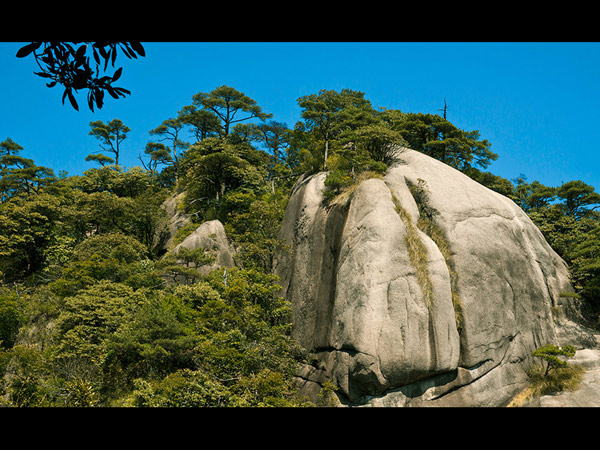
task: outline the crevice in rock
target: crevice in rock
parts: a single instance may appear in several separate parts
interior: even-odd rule
[[[472,216],[458,217],[454,216],[452,222],[454,228],[460,223],[467,221],[475,220],[486,219],[493,217],[498,217],[504,220],[512,221],[518,219],[516,213],[509,217],[501,214],[494,210],[490,210],[489,214],[484,214],[476,216]]]
[[[506,345],[506,349],[502,357],[492,366],[486,368],[480,373],[478,373],[478,369],[483,368],[486,363],[493,362],[492,358],[485,359],[469,367],[459,367],[457,370],[457,378],[460,378],[456,383],[452,385],[446,390],[434,396],[432,396],[430,400],[437,400],[469,385],[475,382],[491,372],[493,370],[507,363],[507,359],[511,353],[510,351],[511,345],[520,332],[517,332],[513,335],[506,336],[502,344],[498,344],[497,348],[503,345]]]
[[[345,352],[351,355],[354,355],[359,352],[355,349],[351,347],[344,348],[326,347],[316,347],[313,351],[314,353],[331,352]]]
[[[332,318],[333,311],[335,306],[338,275],[339,260],[341,249],[341,241],[347,220],[349,204],[332,206],[328,213],[322,239],[326,244],[329,251],[324,252],[321,256],[322,260],[320,266],[322,269],[320,276],[318,298],[323,299],[319,302],[320,306],[318,313]],[[327,320],[327,329],[315,330],[326,342],[330,342],[330,337],[332,322]]]
[[[404,223],[406,231],[406,239],[410,261],[416,272],[417,280],[421,288],[424,301],[426,306],[430,308],[434,299],[433,285],[429,273],[427,265],[427,250],[420,238],[410,215],[402,206],[399,200],[390,188],[390,191],[396,211]]]
[[[429,202],[429,192],[425,181],[418,178],[416,186],[412,181],[405,177],[405,181],[417,205],[419,212],[419,218],[417,222],[417,227],[433,241],[442,255],[450,276],[450,282],[451,296],[454,310],[457,329],[460,335],[462,327],[462,309],[460,299],[458,292],[458,276],[453,259],[451,249],[445,234],[437,223],[435,218],[439,213]]]
[[[438,400],[452,393],[468,386],[481,378],[500,365],[500,362],[491,367],[483,373],[473,375],[473,373],[480,367],[492,360],[490,359],[486,359],[471,367],[460,367],[455,370],[456,376],[456,383],[447,386],[446,390],[438,394],[431,397],[430,401]]]
[[[491,359],[485,359],[469,367],[460,367],[446,372],[424,377],[407,384],[400,386],[390,387],[380,394],[364,396],[363,398],[354,401],[350,406],[357,406],[366,405],[377,399],[382,399],[389,395],[400,394],[405,398],[406,405],[416,400],[422,400],[426,402],[438,400],[451,393],[461,389],[473,383],[500,365],[501,362],[486,368],[485,365],[494,361]],[[480,373],[477,371],[482,368],[486,369]]]
[[[329,347],[317,347],[311,352],[316,353],[322,353],[327,352],[331,353],[336,352],[341,353],[345,353],[352,357],[354,357],[359,354],[363,354],[373,358],[377,357],[371,354],[358,350],[351,346],[342,346],[341,348]]]
[[[508,358],[511,354],[510,348],[515,339],[520,333],[518,330],[515,334],[507,336],[502,340],[497,342],[495,348],[506,346],[504,353],[498,362],[487,368],[480,373],[476,372],[486,364],[493,361],[491,358],[485,359],[469,367],[459,367],[458,371],[463,370],[462,381],[453,386],[445,392],[443,392],[432,398],[432,400],[437,400],[457,390],[465,387],[473,383],[489,373],[493,370],[507,363]]]

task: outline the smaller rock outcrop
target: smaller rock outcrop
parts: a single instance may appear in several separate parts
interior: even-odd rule
[[[160,238],[161,253],[168,255],[177,254],[181,248],[192,250],[201,249],[215,258],[213,264],[202,266],[198,268],[201,274],[208,274],[211,270],[222,267],[235,267],[234,257],[236,252],[227,237],[223,224],[218,220],[210,220],[201,224],[181,241],[177,243],[176,236],[178,231],[193,224],[189,216],[184,213],[179,206],[183,200],[185,192],[173,194],[163,202],[162,207],[166,213],[168,222],[165,233]]]
[[[200,248],[206,252],[213,255],[215,259],[213,265],[202,266],[199,270],[203,273],[207,273],[216,268],[223,267],[235,267],[234,256],[235,252],[226,235],[223,224],[218,220],[212,220],[203,223],[193,232],[189,235],[179,244],[174,247],[171,253],[176,254],[182,248],[193,250]]]
[[[171,195],[163,202],[162,207],[165,211],[168,219],[167,232],[161,241],[163,251],[166,251],[174,246],[174,241],[176,232],[190,223],[190,219],[179,209],[179,205],[182,201],[186,193],[182,192]]]

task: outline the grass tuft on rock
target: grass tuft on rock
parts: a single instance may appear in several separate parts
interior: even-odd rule
[[[412,264],[416,271],[417,280],[422,290],[423,296],[425,303],[428,308],[433,304],[434,294],[433,285],[430,278],[427,266],[428,257],[427,256],[427,250],[420,238],[417,227],[413,223],[412,218],[408,212],[403,208],[398,198],[392,192],[392,198],[397,212],[405,225],[406,231],[406,240],[410,259]]]

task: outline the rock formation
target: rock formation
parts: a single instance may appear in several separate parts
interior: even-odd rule
[[[314,400],[325,381],[335,384],[340,403],[348,405],[387,406],[503,406],[527,383],[526,370],[534,348],[557,341],[556,314],[561,307],[561,292],[571,292],[567,268],[525,213],[511,200],[486,188],[451,167],[418,152],[404,148],[382,178],[372,178],[360,183],[346,201],[323,204],[324,172],[300,178],[292,191],[279,238],[293,250],[276,256],[275,271],[280,277],[284,296],[292,302],[294,335],[316,358],[299,373],[303,392]]]
[[[168,225],[166,231],[159,241],[159,245],[162,249],[162,253],[177,253],[181,247],[193,250],[201,248],[212,255],[215,259],[212,265],[203,266],[199,269],[202,274],[206,274],[215,268],[224,267],[234,267],[235,263],[234,258],[235,254],[235,250],[227,238],[223,224],[218,220],[212,220],[204,222],[201,224],[181,242],[175,245],[175,236],[178,231],[193,222],[177,207],[183,200],[184,193],[177,193],[166,199],[162,206],[166,213],[168,220]]]
[[[219,220],[210,220],[202,223],[189,235],[179,244],[175,246],[171,252],[175,254],[182,248],[186,248],[192,250],[200,248],[213,255],[215,259],[214,263],[209,266],[202,266],[201,273],[208,273],[212,270],[219,267],[235,267],[234,256],[235,252],[231,246],[226,235],[224,227]]]
[[[163,202],[162,207],[165,211],[168,219],[167,229],[164,237],[159,242],[159,244],[162,248],[164,252],[170,249],[174,246],[174,240],[176,232],[190,223],[189,217],[182,213],[178,206],[183,200],[185,193],[181,192],[172,195]]]

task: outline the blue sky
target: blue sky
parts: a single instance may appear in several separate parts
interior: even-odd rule
[[[61,87],[47,88],[44,80],[32,74],[37,70],[33,58],[18,59],[14,56],[23,42],[0,42],[0,141],[8,136],[23,147],[22,156],[34,159],[36,163],[74,175],[95,166],[84,158],[100,150],[97,140],[88,135],[90,121],[120,119],[132,130],[122,145],[122,163],[126,166],[138,165],[137,157],[152,138],[148,132],[192,102],[193,94],[210,91],[220,85],[228,85],[250,96],[277,121],[287,123],[290,128],[300,119],[299,97],[327,89],[339,90],[347,88],[363,92],[372,105],[409,112],[438,113],[446,98],[449,119],[455,126],[468,131],[479,130],[481,138],[492,142],[491,150],[500,156],[487,170],[509,179],[525,174],[529,181],[537,180],[552,187],[576,178],[592,185],[600,192],[600,149],[598,143],[598,127],[600,123],[600,43],[592,42],[143,42],[147,57],[131,60],[120,57],[116,64],[123,67],[123,74],[117,85],[131,90],[131,96],[116,101],[107,95],[102,110],[89,111],[83,91],[78,96],[80,111],[76,111],[67,103],[61,104]]]

